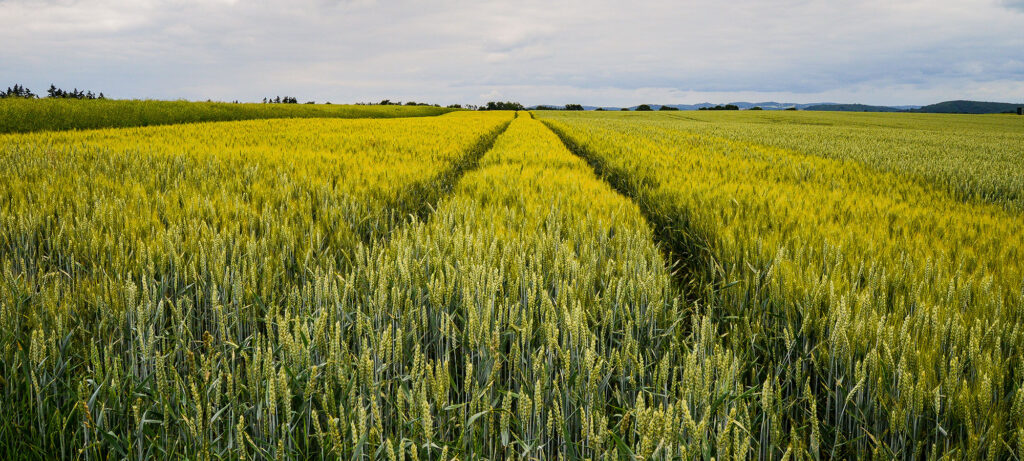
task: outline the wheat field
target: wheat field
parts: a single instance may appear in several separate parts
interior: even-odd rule
[[[168,119],[153,127],[134,119],[3,129],[0,144],[0,457],[7,459],[964,459],[1018,459],[1024,455],[1024,147],[1024,125],[1011,116],[905,114],[504,111],[450,111],[402,107],[382,111],[232,116],[256,120],[210,121]]]

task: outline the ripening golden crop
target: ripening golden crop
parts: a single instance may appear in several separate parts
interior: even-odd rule
[[[900,173],[907,178],[947,190],[955,198],[965,201],[997,204],[1019,212],[1024,210],[1024,173],[1020,170],[1024,160],[1024,119],[1002,115],[979,115],[967,116],[952,114],[837,113],[805,111],[735,112],[700,111],[683,114],[663,113],[659,116],[688,132],[771,146],[838,160],[854,160],[879,170]]]
[[[379,120],[273,120],[0,136],[0,274],[0,322],[5,400],[3,416],[23,442],[7,439],[6,448],[29,440],[53,455],[59,447],[65,456],[153,456],[158,448],[144,439],[163,436],[168,448],[199,456],[194,450],[209,443],[214,396],[226,392],[257,392],[251,375],[224,365],[228,356],[254,367],[263,352],[275,354],[303,341],[282,327],[270,343],[256,343],[253,334],[277,328],[269,313],[315,288],[316,274],[338,272],[350,266],[357,249],[387,235],[394,227],[428,210],[461,172],[475,162],[513,114],[461,112],[434,118]],[[252,424],[265,423],[247,403],[234,401],[229,413],[219,413],[216,423],[235,427],[246,416]],[[269,393],[296,392],[283,370],[259,380]],[[110,431],[124,438],[94,447]],[[281,429],[276,416],[271,431]]]
[[[780,380],[782,399],[797,402],[807,379],[824,433],[817,443],[841,458],[874,452],[883,456],[910,457],[924,453],[957,453],[964,457],[1005,456],[1023,448],[1015,440],[1023,422],[1012,402],[1024,389],[1024,330],[1024,229],[1019,212],[994,203],[963,201],[943,185],[900,175],[873,162],[835,159],[689,132],[690,124],[654,116],[569,116],[549,112],[550,124],[622,189],[636,199],[677,248],[690,250],[677,255],[700,286],[693,292],[719,314],[718,328],[729,337],[737,354],[750,353],[749,386]],[[781,434],[807,427],[809,410],[799,405],[782,416]],[[770,456],[782,456],[786,444],[774,444]],[[761,446],[776,443],[762,434]]]
[[[391,227],[426,206],[448,174],[463,167],[483,135],[498,128],[504,116],[457,113],[438,118],[398,120],[275,120],[75,132],[54,132],[0,137],[0,172],[7,180],[0,184],[0,194],[7,198],[0,209],[3,244],[11,250],[6,258],[14,271],[34,276],[60,272],[72,277],[139,277],[149,269],[167,278],[168,289],[183,289],[197,273],[224,287],[241,282],[254,288],[254,295],[277,300],[281,283],[306,277],[314,267],[345,267],[356,245],[388,232]]]
[[[584,161],[567,151],[554,133],[535,120],[519,116],[481,161],[479,168],[466,174],[427,222],[405,227],[384,245],[367,252],[352,272],[335,281],[352,313],[325,321],[345,331],[337,336],[367,361],[355,390],[338,411],[357,412],[353,407],[380,408],[384,418],[378,433],[371,428],[362,443],[372,451],[383,441],[411,440],[413,446],[445,445],[470,457],[594,458],[626,455],[674,457],[691,447],[726,437],[746,443],[750,435],[733,433],[732,421],[742,417],[735,398],[741,394],[738,359],[722,349],[711,329],[701,327],[700,314],[681,302],[649,227],[636,205],[599,180]],[[337,369],[337,384],[353,378],[342,369]],[[680,424],[689,410],[694,431]],[[349,338],[370,337],[364,345]]]
[[[51,130],[118,128],[204,122],[286,118],[379,118],[436,116],[452,111],[452,109],[429,106],[302,104],[276,104],[135,100],[112,100],[108,99],[84,100],[57,98],[30,99],[24,98],[0,98],[0,133],[20,133]]]
[[[0,458],[377,459],[908,459],[1020,457],[1024,446],[1024,261],[1019,172],[1009,119],[776,114],[542,113],[543,123],[524,112],[458,112],[437,117],[387,120],[270,120],[0,136],[0,444]]]

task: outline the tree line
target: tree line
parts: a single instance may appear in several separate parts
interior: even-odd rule
[[[725,106],[719,105],[712,107],[702,107],[698,109],[700,110],[739,110],[739,107],[735,105],[731,104],[726,104]]]
[[[47,98],[62,99],[86,99],[90,100],[99,99],[106,99],[102,92],[97,94],[91,91],[83,91],[76,88],[70,91],[64,90],[51,84],[46,96]],[[16,83],[13,87],[9,87],[4,91],[0,91],[0,98],[15,98],[36,99],[40,97],[27,87]]]
[[[489,101],[486,105],[479,108],[479,110],[525,110],[525,107],[521,104],[517,102],[513,102],[509,101],[505,102],[501,102]]]
[[[297,98],[289,96],[280,97],[282,96],[278,96],[271,98],[263,98],[263,104],[297,104],[298,102]]]
[[[385,99],[381,101],[376,103],[370,102],[358,102],[354,105],[388,105],[403,106],[401,105],[410,106],[421,106],[442,107],[438,104],[434,104],[419,102],[412,101],[408,101],[404,103],[400,101],[392,101],[389,99]],[[462,108],[462,105],[458,104],[452,104],[445,107],[449,108]]]
[[[37,96],[29,89],[20,85],[16,84],[12,87],[8,87],[6,91],[0,92],[0,98],[36,98]]]

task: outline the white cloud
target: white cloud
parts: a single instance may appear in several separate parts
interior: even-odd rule
[[[1023,0],[841,1],[815,0],[660,1],[484,1],[260,0],[0,0],[0,42],[10,45],[0,48],[0,86],[21,82],[35,88],[50,85],[87,87],[118,97],[139,97],[258,100],[270,94],[292,94],[304,100],[365,101],[384,99],[474,103],[501,98],[527,103],[632,105],[642,102],[685,102],[777,99],[902,104],[981,96],[1001,100],[1022,100]]]

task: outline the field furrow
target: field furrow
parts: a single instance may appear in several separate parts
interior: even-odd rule
[[[971,457],[1008,452],[1009,443],[992,445],[993,440],[1013,441],[1021,427],[1016,412],[1021,398],[1024,304],[1024,233],[1017,214],[997,205],[966,203],[892,173],[881,172],[853,161],[843,161],[691,133],[666,124],[552,115],[547,122],[575,152],[587,159],[617,188],[635,199],[696,283],[696,299],[712,308],[716,329],[728,338],[732,349],[746,358],[745,388],[766,397],[748,408],[761,428],[754,445],[770,459],[799,448],[817,454],[843,458],[871,452],[884,456],[912,457],[938,449]]]
[[[390,120],[266,120],[0,135],[0,399],[0,459],[42,458],[81,459],[853,459],[1014,458],[1024,444],[1024,227],[1012,203],[1018,184],[993,173],[967,197],[948,187],[956,177],[984,178],[942,162],[911,167],[811,143],[810,131],[769,129],[760,143],[755,129],[704,114],[537,112],[461,111],[441,116]],[[742,113],[735,123],[824,123],[841,118]],[[844,118],[886,125],[886,130],[927,130],[933,119]],[[994,146],[1011,136],[965,116],[965,130],[993,131]],[[1005,185],[1008,194],[985,195]]]
[[[694,307],[681,304],[650,230],[637,206],[598,179],[584,162],[566,150],[555,135],[537,121],[520,116],[498,140],[477,171],[467,174],[427,223],[402,229],[392,241],[365,254],[351,275],[323,282],[340,297],[341,309],[297,314],[292,321],[316,329],[309,317],[326,316],[326,337],[338,339],[347,355],[328,365],[323,385],[353,389],[350,393],[322,406],[321,414],[336,414],[340,421],[367,420],[368,431],[358,444],[339,450],[347,457],[350,450],[419,451],[420,458],[440,450],[496,459],[515,457],[568,458],[615,456],[693,456],[687,450],[733,434],[729,421],[739,418],[733,397],[742,393],[738,373],[745,367],[721,348],[710,326]],[[741,442],[734,450],[742,456],[746,449]]]
[[[156,398],[158,386],[178,385],[185,394],[165,395],[145,412],[160,421],[181,420],[164,405],[198,401],[187,390],[203,379],[195,353],[202,355],[204,335],[224,333],[222,319],[233,317],[233,344],[250,355],[257,344],[245,342],[254,332],[272,330],[275,320],[267,314],[304,291],[312,290],[318,275],[350,269],[359,250],[431,210],[465,170],[471,169],[513,116],[508,113],[458,113],[436,118],[396,120],[277,120],[2,136],[0,145],[0,276],[0,335],[5,427],[3,448],[16,451],[22,441],[32,440],[36,447],[83,447],[110,431],[127,437],[104,445],[104,451],[133,444],[129,436],[155,435],[127,413],[138,394]],[[70,424],[70,430],[51,430]]]

